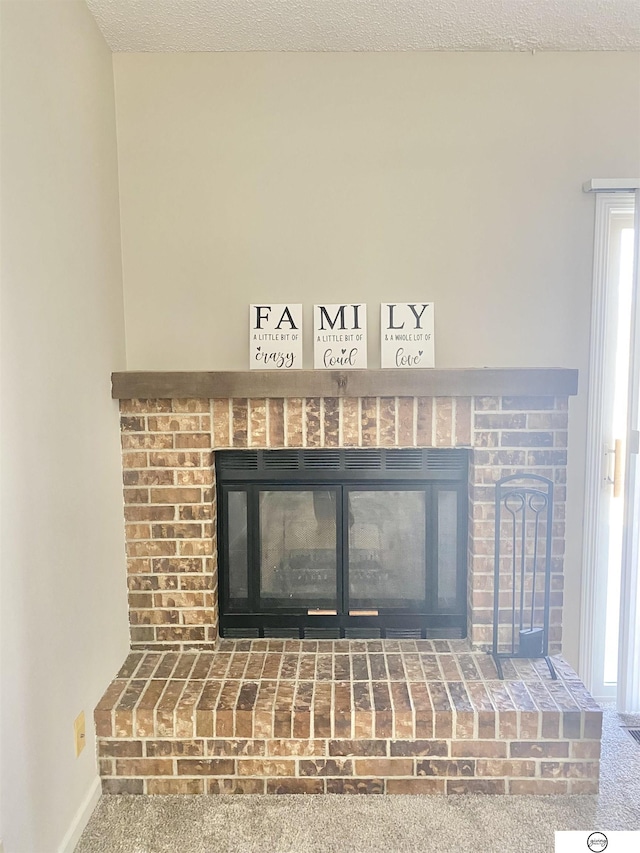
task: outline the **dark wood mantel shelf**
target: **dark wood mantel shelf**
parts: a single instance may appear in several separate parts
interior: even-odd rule
[[[451,368],[447,369],[387,369],[328,371],[323,370],[207,372],[203,371],[182,372],[136,371],[116,372],[112,374],[112,397],[116,399],[191,398],[235,398],[407,396],[571,396],[577,394],[579,370],[559,368]]]

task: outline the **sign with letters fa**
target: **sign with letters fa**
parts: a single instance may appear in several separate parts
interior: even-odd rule
[[[434,303],[381,303],[381,368],[431,368],[435,367],[434,348]]]
[[[285,370],[302,368],[302,304],[260,304],[250,306],[250,369],[272,369]]]
[[[347,369],[367,367],[367,341],[366,304],[331,304],[329,305],[314,305],[313,323],[314,345],[314,369]]]

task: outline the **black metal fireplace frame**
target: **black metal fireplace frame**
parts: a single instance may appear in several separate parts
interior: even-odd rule
[[[468,497],[468,451],[458,449],[375,449],[293,450],[277,451],[217,451],[216,456],[218,507],[218,541],[220,628],[222,636],[358,637],[372,636],[389,637],[414,636],[427,637],[466,636],[467,536]],[[351,489],[383,490],[391,488],[424,491],[426,503],[427,544],[425,601],[413,608],[379,608],[377,615],[354,615],[349,613],[348,538],[343,532],[348,529],[348,494]],[[260,543],[258,509],[259,492],[263,490],[295,491],[301,489],[334,489],[336,497],[336,562],[337,566],[335,614],[311,614],[307,608],[279,606],[269,609],[260,597]],[[444,486],[457,493],[457,607],[453,613],[437,610],[437,517],[432,507],[438,490]],[[233,490],[245,492],[247,496],[248,595],[249,607],[241,609],[231,607],[228,584],[229,549],[227,494]]]

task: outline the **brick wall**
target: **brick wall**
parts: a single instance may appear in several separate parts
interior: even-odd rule
[[[214,467],[212,451],[218,448],[348,447],[471,447],[469,521],[469,636],[474,644],[491,643],[494,535],[494,483],[501,477],[518,472],[538,473],[555,482],[554,504],[551,633],[551,652],[561,650],[567,425],[567,398],[546,397],[415,397],[313,398],[277,399],[121,400],[124,498],[131,635],[133,648],[213,648],[218,635]]]
[[[502,477],[522,472],[541,475],[554,482],[554,504],[552,544],[550,635],[550,652],[557,653],[561,650],[563,590],[564,584],[563,566],[564,562],[568,402],[566,398],[537,397],[474,397],[473,429],[472,436],[474,450],[471,456],[470,473],[469,570],[468,597],[469,635],[474,644],[489,645],[492,640],[494,556],[495,482]],[[511,563],[509,552],[510,542],[503,538],[506,547],[501,569],[505,574],[505,588],[509,587]]]
[[[187,647],[214,648],[218,632],[215,502],[210,404],[209,400],[122,400],[121,405],[121,430],[131,645],[166,648]]]

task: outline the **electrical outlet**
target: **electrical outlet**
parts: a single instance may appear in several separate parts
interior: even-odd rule
[[[86,742],[85,719],[84,710],[77,717],[74,722],[74,732],[75,754],[77,758],[84,748]]]

